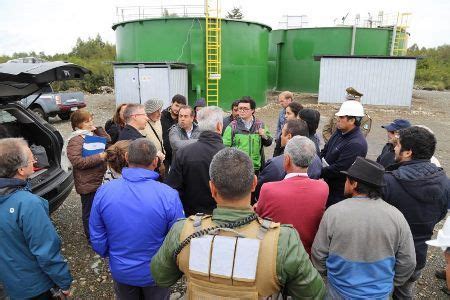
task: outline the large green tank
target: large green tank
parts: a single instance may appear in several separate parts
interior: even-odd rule
[[[278,90],[285,90],[318,93],[319,81],[320,62],[314,60],[314,56],[319,55],[351,55],[353,30],[353,27],[326,27],[322,28],[305,28],[282,30],[275,30],[271,32],[269,40],[269,69],[268,88]],[[356,28],[354,43],[354,55],[371,55],[386,56],[390,54],[391,36],[393,30],[388,28]]]
[[[205,97],[206,74],[205,49],[205,18],[186,18],[162,18],[131,21],[116,24],[112,27],[116,33],[117,62],[176,62],[189,64],[189,80],[188,84],[189,92],[189,102],[193,103],[199,96]],[[227,110],[234,100],[246,95],[254,98],[258,105],[265,104],[265,93],[267,89],[268,65],[268,41],[271,28],[265,25],[256,23],[231,20],[222,20],[222,67],[220,85],[220,100],[219,105]]]

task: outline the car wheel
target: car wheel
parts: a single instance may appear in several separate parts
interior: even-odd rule
[[[58,113],[59,118],[62,120],[69,120],[70,118],[71,113],[70,112],[67,112],[63,113]]]
[[[44,112],[42,108],[38,107],[36,107],[32,109],[33,112],[43,119],[47,121],[48,121],[48,117],[45,112]]]

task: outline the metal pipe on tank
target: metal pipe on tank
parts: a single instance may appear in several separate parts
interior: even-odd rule
[[[198,84],[196,86],[196,98],[197,100],[201,98],[202,98],[201,93],[201,86],[202,85]]]
[[[277,90],[279,85],[279,78],[280,68],[281,46],[283,44],[279,43],[277,45],[276,61],[275,86],[275,90]]]
[[[351,47],[351,51],[350,55],[354,55],[355,44],[356,32],[356,25],[353,25],[352,36]]]

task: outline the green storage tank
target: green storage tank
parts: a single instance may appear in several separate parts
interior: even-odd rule
[[[281,30],[275,30],[271,32],[269,40],[269,69],[268,86],[270,89],[317,93],[319,85],[320,62],[314,60],[314,56],[319,55],[351,55],[353,35],[355,36],[354,41],[354,55],[373,55],[386,56],[390,54],[391,37],[393,32],[392,28],[373,28],[333,27],[326,27],[322,28],[305,28]]]
[[[188,97],[190,105],[200,96],[205,98],[206,71],[205,52],[205,18],[194,18],[176,17],[138,20],[119,23],[113,26],[116,36],[117,62],[175,62],[188,64],[189,68],[188,85],[189,92]],[[253,97],[259,106],[266,103],[266,97],[268,70],[268,44],[270,27],[259,23],[231,20],[222,20],[222,30],[221,34],[222,44],[221,61],[222,65],[220,85],[220,100],[219,105],[228,110],[234,100],[246,95]]]

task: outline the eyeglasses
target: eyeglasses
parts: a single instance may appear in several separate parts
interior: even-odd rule
[[[33,157],[30,161],[30,159],[27,160],[27,164],[23,166],[22,167],[22,168],[27,167],[31,164],[33,165],[38,162],[35,156],[33,156]]]
[[[238,108],[239,111],[247,111],[251,110],[251,108],[243,107]]]
[[[137,114],[133,114],[130,116],[147,116],[147,114],[145,113],[141,113]]]

